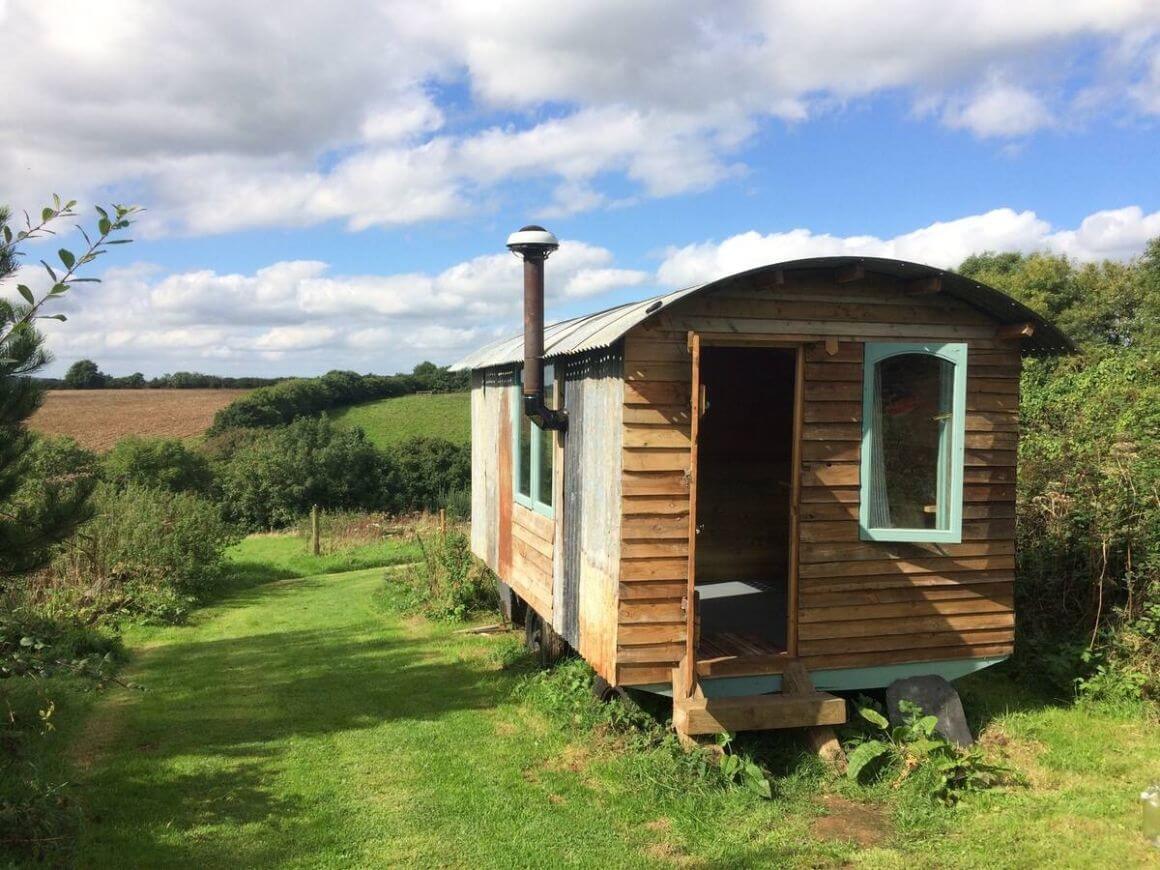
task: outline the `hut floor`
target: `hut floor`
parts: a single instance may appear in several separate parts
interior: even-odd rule
[[[755,634],[728,632],[717,632],[701,635],[697,650],[697,668],[700,676],[738,676],[780,673],[788,660],[788,656],[785,651],[767,639]]]

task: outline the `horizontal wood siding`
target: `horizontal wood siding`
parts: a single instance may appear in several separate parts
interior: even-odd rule
[[[872,273],[854,283],[837,285],[830,273],[789,272],[784,284],[763,286],[744,276],[709,294],[684,301],[633,330],[625,339],[624,435],[621,501],[625,518],[621,534],[617,659],[617,682],[628,685],[667,681],[683,650],[685,625],[679,611],[687,577],[690,366],[687,331],[699,331],[708,343],[741,343],[760,338],[805,343],[799,544],[798,651],[809,669],[1008,655],[1013,643],[1014,511],[1020,360],[1016,341],[997,338],[994,320],[958,300],[936,294],[910,295],[899,281]],[[968,366],[963,543],[948,546],[860,542],[858,530],[863,342],[889,340],[967,342]]]

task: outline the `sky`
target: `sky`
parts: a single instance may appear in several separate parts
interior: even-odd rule
[[[541,223],[562,240],[547,269],[548,319],[584,313],[771,262],[832,254],[890,256],[950,268],[981,250],[1052,251],[1081,260],[1131,259],[1160,231],[1160,4],[1153,0],[946,0],[942,2],[597,0],[551,4],[458,0],[242,3],[219,0],[0,0],[0,56],[6,57],[5,120],[0,126],[0,202],[37,212],[53,193],[79,200],[84,215],[101,202],[144,206],[129,246],[115,247],[58,307],[67,323],[45,322],[55,375],[83,357],[112,374],[194,371],[241,375],[311,375],[337,368],[392,373],[428,359],[443,364],[520,328],[520,263],[503,247],[507,234],[527,223]],[[20,281],[42,281],[35,263],[59,245],[29,245]]]

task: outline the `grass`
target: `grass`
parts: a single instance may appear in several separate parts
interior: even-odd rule
[[[271,581],[345,572],[368,568],[403,564],[417,560],[420,555],[418,544],[393,538],[376,542],[338,548],[328,553],[328,541],[323,541],[323,552],[318,556],[311,555],[307,538],[292,533],[270,533],[250,536],[227,550],[227,584],[238,587],[252,586]]]
[[[135,658],[126,675],[147,690],[110,689],[70,742],[75,784],[86,814],[78,855],[80,866],[594,866],[824,866],[911,867],[1142,866],[1155,857],[1139,836],[1138,792],[1160,773],[1154,723],[1133,712],[1050,705],[997,674],[982,674],[964,683],[964,699],[991,752],[1008,756],[1028,776],[1028,786],[970,797],[954,810],[931,804],[884,783],[866,788],[829,778],[791,734],[773,734],[744,742],[777,774],[773,801],[756,800],[745,791],[696,786],[677,776],[673,753],[635,748],[618,735],[573,725],[569,708],[552,705],[575,697],[575,666],[533,683],[540,692],[520,692],[524,671],[500,666],[518,659],[513,636],[456,635],[453,625],[398,616],[391,569],[369,569],[280,580],[243,590],[179,628],[132,628],[126,638]],[[292,539],[257,537],[238,545],[233,560],[293,573],[311,570]],[[869,814],[872,838],[852,843]]]
[[[412,395],[380,400],[347,407],[332,413],[332,418],[340,425],[362,428],[377,447],[384,448],[415,436],[426,436],[443,438],[458,444],[467,444],[470,440],[470,393],[456,393]]]

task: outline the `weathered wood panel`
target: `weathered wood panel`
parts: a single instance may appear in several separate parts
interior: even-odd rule
[[[556,626],[602,677],[614,681],[615,671],[621,516],[620,504],[623,397],[623,358],[619,348],[572,359],[564,368],[564,402],[569,414],[569,427],[564,439],[563,519],[564,567],[557,600],[561,609]]]
[[[798,610],[802,633],[799,652],[812,669],[1006,654],[1013,641],[1014,496],[1020,362],[1017,343],[996,337],[996,324],[985,314],[956,299],[936,294],[913,297],[891,278],[870,274],[862,281],[838,285],[831,274],[790,272],[782,285],[742,278],[715,292],[687,300],[634,330],[625,339],[624,439],[622,484],[624,521],[620,559],[620,601],[617,680],[624,684],[667,682],[685,636],[682,620],[640,622],[644,614],[674,614],[687,576],[687,546],[681,546],[680,529],[688,510],[689,357],[686,332],[700,332],[709,342],[740,343],[767,340],[801,342],[805,348],[800,468]],[[863,341],[966,341],[969,347],[963,543],[937,547],[861,542],[858,532]],[[851,620],[851,607],[866,610]]]

